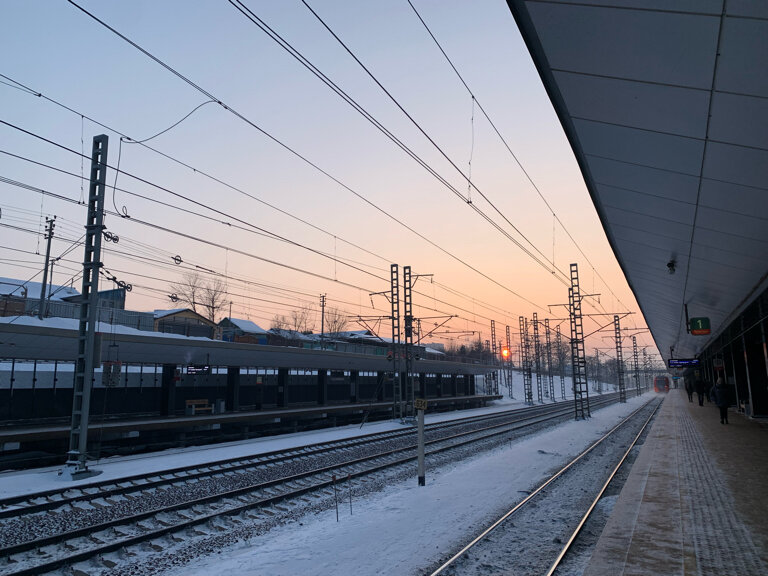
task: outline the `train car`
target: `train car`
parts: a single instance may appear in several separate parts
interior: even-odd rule
[[[665,392],[665,393],[669,391],[670,385],[669,378],[666,376],[656,376],[654,379],[654,391],[657,392]]]

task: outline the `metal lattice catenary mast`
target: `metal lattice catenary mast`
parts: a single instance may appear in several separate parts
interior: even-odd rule
[[[530,342],[528,336],[528,323],[526,318],[519,316],[521,341],[522,353],[522,365],[524,384],[524,399],[527,404],[533,404],[532,379],[530,353]]]
[[[620,319],[618,315],[614,315],[614,330],[616,351],[617,373],[617,379],[619,390],[620,400],[621,404],[626,402],[626,390],[624,378],[624,367],[622,345],[622,340],[620,324]]]
[[[583,419],[590,416],[586,363],[581,306],[581,295],[578,274],[578,266],[573,262],[570,266],[571,284],[569,291],[569,303],[571,338],[572,368],[572,376],[576,419]]]
[[[392,335],[393,387],[393,419],[402,419],[404,416],[404,410],[402,392],[402,386],[400,370],[400,317],[399,280],[399,268],[397,264],[391,264],[391,284],[390,291]]]
[[[105,134],[94,137],[92,150],[89,195],[86,228],[78,341],[78,351],[73,392],[73,404],[68,459],[66,465],[61,474],[71,479],[78,479],[90,474],[87,467],[87,444],[90,401],[94,368],[94,363],[98,361],[94,352],[96,325],[98,314],[98,280],[101,263],[101,242],[102,238],[108,144],[108,138]]]

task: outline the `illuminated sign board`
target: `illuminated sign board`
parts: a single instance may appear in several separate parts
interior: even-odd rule
[[[689,323],[690,327],[690,333],[693,335],[708,335],[711,333],[710,320],[708,317],[699,317],[695,318],[691,318]]]
[[[699,367],[699,359],[695,358],[680,358],[676,359],[668,359],[668,365],[670,368],[679,367],[687,367],[692,366]]]
[[[189,365],[186,369],[186,373],[192,375],[206,374],[210,374],[211,370],[210,366],[206,365]]]

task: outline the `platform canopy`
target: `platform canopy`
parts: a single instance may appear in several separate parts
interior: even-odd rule
[[[768,270],[768,2],[756,0],[610,0],[568,1],[507,0],[575,154],[603,227],[663,356],[691,357],[700,352],[765,289]],[[685,304],[690,317],[708,317],[711,322],[711,336],[693,336],[686,331]]]

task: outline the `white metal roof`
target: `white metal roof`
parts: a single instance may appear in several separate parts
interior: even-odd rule
[[[767,286],[768,273],[768,2],[749,0],[610,0],[573,1],[507,0],[568,137],[609,240],[663,356],[694,356]],[[691,317],[709,316],[713,332],[710,338],[686,334],[684,303]],[[667,264],[673,262],[675,271],[670,275]]]
[[[39,298],[42,288],[42,283],[9,278],[0,277],[0,295],[10,295],[32,299]],[[64,298],[79,295],[79,291],[72,287],[48,284],[46,288],[46,296],[50,296],[50,300],[61,300]]]
[[[253,334],[265,334],[268,332],[263,329],[253,322],[249,320],[243,319],[233,318],[229,318],[229,321],[239,329],[246,333]]]
[[[193,312],[191,309],[184,308],[182,309],[171,309],[167,310],[159,309],[154,309],[153,314],[155,319],[159,319],[176,314],[187,311]]]

